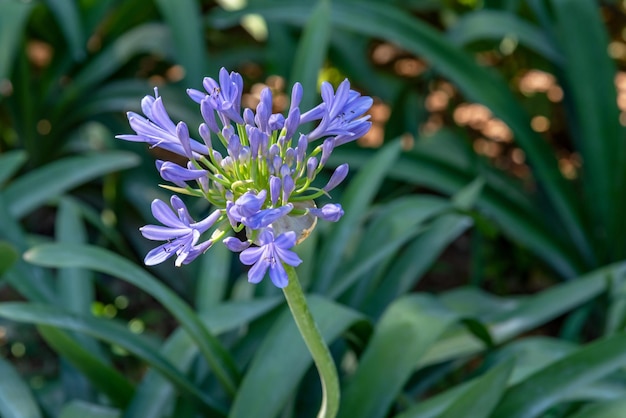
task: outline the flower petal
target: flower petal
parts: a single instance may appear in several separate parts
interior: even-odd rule
[[[186,226],[175,214],[169,206],[165,203],[158,199],[154,199],[151,205],[152,215],[160,222],[165,225],[174,228],[185,228]]]
[[[269,272],[270,278],[275,286],[279,288],[284,288],[288,283],[288,276],[284,267],[281,262],[277,260],[276,262],[270,263]]]
[[[169,242],[153,249],[148,252],[144,259],[144,264],[148,266],[152,266],[161,263],[169,258],[175,254],[172,243]]]
[[[281,234],[275,239],[274,244],[279,248],[287,250],[291,248],[295,245],[296,241],[296,233],[293,231],[289,231]]]
[[[234,252],[240,252],[246,249],[250,246],[250,242],[248,241],[243,241],[243,242],[238,239],[234,237],[228,237],[223,240],[224,245],[230,250]]]
[[[283,262],[287,264],[295,267],[302,263],[302,261],[296,253],[292,251],[283,249],[276,247],[275,250],[277,257]]]
[[[252,265],[256,263],[263,255],[264,251],[264,247],[253,247],[245,249],[241,252],[240,257],[240,261],[245,265]]]
[[[173,228],[165,226],[151,225],[147,225],[140,228],[141,234],[146,238],[152,240],[156,240],[160,241],[171,240],[186,234],[190,232],[189,228]]]
[[[270,262],[265,258],[261,258],[248,272],[248,281],[251,283],[259,283],[264,277],[270,264]]]

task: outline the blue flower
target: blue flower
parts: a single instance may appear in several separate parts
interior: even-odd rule
[[[343,216],[344,212],[340,204],[327,204],[320,208],[309,208],[308,211],[313,215],[319,218],[327,221],[336,222]]]
[[[139,229],[145,238],[153,240],[166,241],[166,243],[150,251],[146,256],[144,261],[146,265],[153,265],[161,263],[176,254],[176,266],[189,263],[210,248],[213,243],[211,240],[198,244],[200,235],[212,227],[221,215],[219,210],[215,211],[202,221],[196,222],[192,219],[185,205],[179,197],[174,195],[171,199],[172,210],[167,204],[160,200],[156,199],[152,202],[152,215],[165,226],[155,225],[147,225]]]
[[[228,201],[227,206],[227,213],[233,224],[241,222],[246,218],[257,214],[261,209],[266,199],[267,191],[263,190],[258,193],[251,191],[246,192],[233,203]]]
[[[169,181],[180,187],[184,188],[188,185],[184,182],[192,180],[199,180],[208,175],[208,170],[196,169],[190,161],[187,165],[187,168],[182,167],[175,163],[168,161],[157,160],[156,163],[157,169],[164,180]]]
[[[134,112],[128,112],[127,116],[130,125],[136,133],[136,135],[117,135],[116,138],[135,142],[144,142],[148,144],[152,147],[158,147],[186,157],[188,152],[181,142],[179,134],[185,135],[185,128],[178,128],[172,121],[163,105],[161,97],[158,96],[158,91],[155,87],[155,97],[147,96],[142,100],[142,110],[147,117],[147,119]],[[187,138],[183,138],[190,142],[188,146],[193,151],[195,157],[199,157],[199,154],[206,155],[209,149],[204,145],[195,140],[190,139],[187,132]]]
[[[263,230],[260,234],[258,240],[260,246],[247,248],[241,252],[240,259],[243,264],[253,266],[248,273],[248,281],[252,283],[259,283],[265,276],[268,270],[270,278],[275,286],[282,288],[288,284],[288,276],[282,263],[284,263],[294,267],[299,265],[302,261],[297,254],[290,250],[295,245],[296,239],[296,234],[292,231],[286,232],[275,238],[271,227]]]
[[[371,106],[373,102],[372,97],[362,96],[357,92],[350,89],[350,82],[346,79],[340,85],[334,93],[331,83],[323,82],[321,88],[323,103],[301,116],[301,123],[321,118],[320,122],[316,128],[308,135],[309,141],[328,136],[337,136],[335,146],[357,139],[365,134],[371,128],[370,115],[362,116]]]
[[[203,85],[208,95],[194,89],[188,89],[187,91],[190,97],[198,103],[205,102],[211,109],[217,113],[224,126],[229,125],[231,120],[239,124],[243,124],[244,122],[240,114],[241,98],[243,91],[243,80],[240,74],[233,72],[229,73],[225,68],[221,68],[219,74],[219,85],[213,78],[205,77],[203,81]],[[212,116],[202,114],[212,120]],[[207,125],[212,126],[207,120]]]
[[[163,179],[177,186],[162,186],[171,190],[206,199],[215,210],[208,217],[198,223],[192,219],[182,201],[174,195],[171,200],[172,208],[157,199],[152,204],[153,215],[164,225],[146,225],[140,231],[147,239],[167,241],[147,254],[145,264],[152,265],[162,262],[176,254],[176,266],[189,263],[215,243],[221,241],[232,251],[241,253],[242,262],[252,266],[249,277],[251,282],[259,282],[269,269],[271,279],[278,287],[284,287],[288,280],[282,263],[296,266],[301,260],[289,249],[309,235],[319,219],[336,222],[345,214],[339,204],[330,203],[318,209],[314,201],[338,186],[348,175],[348,164],[340,164],[322,189],[313,185],[317,175],[322,171],[334,149],[365,134],[371,125],[367,112],[373,100],[352,90],[348,79],[341,83],[335,91],[329,83],[323,83],[321,89],[322,103],[307,111],[299,109],[304,90],[298,82],[292,88],[290,105],[286,114],[272,113],[274,102],[271,89],[263,89],[256,109],[241,109],[243,78],[237,73],[221,68],[218,81],[207,76],[203,81],[204,91],[189,89],[188,94],[199,106],[204,122],[197,127],[202,143],[192,138],[186,122],[173,123],[156,88],[154,97],[148,95],[140,102],[144,116],[128,112],[128,120],[135,134],[116,136],[124,140],[141,142],[173,152],[187,159],[186,163],[157,160],[156,166]],[[245,231],[246,241],[228,236],[228,229],[238,232]],[[305,131],[304,126],[313,121],[319,121],[313,131]],[[202,241],[201,235],[212,229],[210,240]],[[313,146],[312,142],[319,139],[321,143]],[[253,242],[259,247],[249,248]]]

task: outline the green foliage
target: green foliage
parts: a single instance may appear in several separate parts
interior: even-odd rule
[[[269,284],[249,285],[233,253],[216,246],[195,263],[179,270],[165,264],[147,271],[140,261],[149,246],[136,232],[139,225],[150,223],[149,202],[159,195],[151,154],[112,138],[128,131],[123,112],[138,109],[140,100],[157,83],[173,118],[200,123],[196,107],[185,95],[185,87],[199,88],[204,75],[215,75],[221,65],[242,72],[248,86],[274,74],[287,81],[285,95],[296,80],[305,85],[304,107],[312,106],[320,76],[336,82],[348,77],[355,87],[391,106],[383,146],[375,150],[349,145],[334,151],[329,164],[349,163],[353,173],[346,187],[332,192],[347,212],[338,224],[319,226],[297,250],[304,262],[298,268],[313,314],[339,368],[342,395],[339,417],[427,417],[556,418],[617,417],[625,409],[626,241],[626,153],[615,84],[616,70],[624,65],[605,54],[612,35],[602,16],[620,6],[581,0],[463,2],[335,0],[303,1],[258,1],[234,11],[206,1],[64,1],[27,2],[0,0],[0,415],[8,417],[259,417],[314,417],[321,391],[309,356],[281,295]],[[474,151],[472,132],[453,124],[453,107],[466,100],[482,104],[510,128],[515,146],[524,151],[528,173],[522,178]],[[429,117],[423,104],[429,89],[444,79],[456,91],[443,118],[447,126],[427,135],[417,128]],[[516,78],[530,67],[549,73],[563,93],[563,102],[551,103],[515,90]],[[380,44],[393,46],[396,56],[427,62],[425,71],[410,76],[399,74],[392,62],[376,63],[373,52]],[[14,349],[23,329],[35,330],[47,348],[42,355],[53,371],[32,370],[38,359],[25,340],[25,355]],[[537,133],[530,124],[537,103],[550,109],[555,135]],[[262,16],[269,32],[266,41],[256,41],[241,24],[251,15]],[[583,165],[574,176],[565,176],[558,166],[564,152],[578,155]],[[476,58],[495,57],[489,67]],[[407,147],[407,133],[416,141]],[[513,42],[513,51],[501,46]]]

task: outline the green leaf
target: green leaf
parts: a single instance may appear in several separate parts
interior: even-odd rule
[[[81,20],[81,16],[78,3],[59,0],[45,0],[58,22],[58,26],[64,34],[67,43],[74,60],[78,61],[82,59],[86,56],[85,50],[86,42]]]
[[[213,332],[217,335],[234,330],[249,323],[273,309],[284,300],[281,296],[266,299],[237,302],[229,302],[215,305],[201,316],[203,323]],[[124,418],[161,418],[164,410],[174,401],[175,389],[169,381],[154,371],[148,371],[138,388],[132,402],[125,412]],[[184,373],[189,371],[198,352],[197,347],[191,337],[183,329],[178,329],[169,337],[160,352]]]
[[[456,214],[446,214],[433,221],[423,233],[415,238],[393,262],[389,270],[370,295],[366,303],[366,310],[376,316],[389,303],[397,297],[409,291],[421,278],[449,244],[457,238],[472,225],[472,221],[469,217]]]
[[[620,334],[587,345],[562,359],[546,367],[509,389],[495,412],[493,416],[512,418],[525,418],[536,417],[549,408],[557,404],[571,392],[597,380],[625,366],[626,362],[626,335]]]
[[[0,83],[3,83],[10,78],[15,53],[22,47],[22,38],[24,29],[34,3],[18,1],[8,1],[4,0],[0,2]]]
[[[475,418],[488,418],[499,401],[505,390],[507,381],[511,373],[513,366],[513,362],[505,362],[489,371],[483,376],[468,390],[453,402],[438,418],[456,418],[464,416]]]
[[[577,345],[573,343],[559,339],[543,337],[527,337],[520,340],[514,341],[501,348],[494,354],[493,359],[496,361],[515,359],[515,367],[509,381],[511,385],[516,384],[553,363],[572,353],[578,349]]]
[[[29,388],[12,366],[8,361],[0,356],[0,376],[3,376],[0,380],[0,415],[4,418],[41,418],[42,414]]]
[[[552,287],[536,295],[527,297],[519,301],[514,308],[488,319],[487,326],[494,342],[499,344],[537,327],[593,299],[608,289],[609,278],[622,283],[626,278],[626,261],[607,266],[589,273],[569,282]],[[458,328],[452,330],[439,340],[420,361],[421,366],[434,364],[464,355],[468,355],[484,350],[486,346],[464,328]]]
[[[511,37],[521,44],[538,53],[553,63],[562,63],[563,59],[562,55],[554,46],[546,35],[541,29],[513,14],[505,11],[485,9],[465,14],[448,30],[447,36],[454,44],[465,45],[474,41],[487,39],[499,41],[506,37]]]
[[[65,244],[45,244],[29,250],[24,256],[26,260],[34,264],[50,267],[78,267],[106,273],[124,280],[136,286],[152,296],[164,306],[194,338],[207,361],[226,390],[233,394],[239,378],[237,369],[232,358],[216,337],[209,333],[192,309],[178,296],[164,285],[142,269],[131,262],[108,251],[96,247]]]
[[[4,278],[12,287],[29,300],[40,302],[52,302],[56,300],[56,294],[53,290],[51,284],[53,281],[51,274],[47,271],[27,264],[23,260],[19,259],[4,273]],[[0,237],[10,243],[19,254],[26,249],[28,245],[25,234],[21,226],[8,212],[4,193],[0,191]],[[11,257],[9,251],[5,256]]]
[[[569,417],[570,418],[612,418],[619,417],[626,409],[626,399],[618,399],[611,401],[603,402],[587,406],[581,409],[580,412]]]
[[[307,370],[312,365],[312,360],[289,312],[285,310],[267,333],[261,345],[258,349],[243,380],[228,418],[275,418],[285,404]],[[326,299],[310,295],[307,300],[312,313],[327,344],[333,341],[343,332],[355,323],[363,321],[363,317],[358,313]]]
[[[83,401],[75,400],[63,406],[58,418],[119,418],[122,416],[120,410],[114,409],[99,405],[91,404]]]
[[[479,197],[483,189],[485,184],[485,180],[479,176],[473,181],[453,196],[452,200],[455,206],[456,207],[461,210],[468,210],[472,208],[475,204]]]
[[[465,416],[475,418],[488,417],[505,390],[507,381],[511,373],[513,362],[509,361],[495,367],[480,377],[448,390],[432,398],[426,400],[398,415],[397,418],[456,418]]]
[[[51,199],[55,198],[76,186],[108,173],[136,165],[139,157],[130,153],[116,151],[84,156],[70,157],[56,161],[28,173],[20,177],[7,186],[3,193],[7,203],[9,213],[18,219],[23,217]]]
[[[395,418],[438,418],[440,414],[444,411],[458,399],[462,397],[472,389],[476,385],[480,382],[480,378],[476,378],[447,390],[430,398],[420,401],[418,404],[411,407],[405,411],[397,415]]]
[[[330,17],[331,11],[330,4],[330,0],[318,0],[316,5],[306,25],[303,30],[293,62],[290,86],[297,82],[301,82],[303,89],[303,96],[300,106],[303,109],[311,109],[315,104],[319,72],[324,64],[327,54],[331,31],[331,21]]]
[[[0,155],[0,187],[12,176],[13,176],[26,161],[28,157],[26,152],[22,150],[12,150]]]
[[[220,245],[214,246],[198,260],[200,263],[200,268],[197,279],[195,305],[199,313],[208,312],[215,306],[224,299],[230,278],[230,266],[233,254],[226,246]]]
[[[90,314],[95,295],[95,290],[93,284],[93,274],[85,269],[71,268],[62,268],[57,271],[57,286],[58,304],[64,307],[67,311],[82,314]],[[81,219],[79,206],[71,198],[61,197],[59,204],[55,224],[55,233],[57,241],[61,243],[83,244],[87,242],[87,233]],[[65,391],[76,393],[77,397],[81,398],[80,390],[88,394],[92,389],[86,378],[90,377],[92,382],[99,379],[92,372],[84,373],[85,364],[81,363],[83,375],[78,373],[72,365],[62,364],[60,369],[61,381]],[[89,336],[78,334],[72,336],[77,344],[103,361],[107,361],[98,342]],[[101,386],[101,382],[94,382],[94,386]],[[121,398],[128,403],[128,398]],[[68,358],[69,363],[74,362]]]
[[[168,28],[162,24],[154,23],[147,23],[129,30],[115,40],[113,44],[103,49],[99,54],[89,61],[73,79],[71,84],[63,91],[63,95],[56,107],[53,119],[62,121],[67,111],[67,106],[89,89],[97,88],[107,78],[118,70],[134,56],[143,53],[153,53],[159,56],[165,56],[173,61],[175,49],[171,41],[171,34]]]
[[[198,2],[194,0],[181,0],[173,2],[168,0],[156,0],[156,4],[160,11],[163,19],[168,24],[175,46],[174,54],[185,71],[185,77],[188,82],[195,84],[200,84],[208,69],[209,61],[204,31],[201,20],[202,14]]]
[[[423,295],[413,295],[401,298],[394,302],[383,315],[364,353],[359,362],[359,366],[347,385],[343,395],[339,417],[375,418],[385,416],[394,400],[413,372],[416,362],[457,318],[454,314],[437,304],[434,299]]]
[[[626,200],[622,192],[626,186],[626,174],[618,168],[626,164],[626,149],[624,131],[619,122],[619,110],[617,106],[617,92],[615,86],[616,65],[606,51],[609,41],[603,18],[596,4],[582,0],[555,0],[551,3],[556,21],[554,25],[556,41],[565,58],[562,68],[563,81],[559,84],[564,85],[565,95],[572,105],[565,108],[572,112],[567,120],[571,122],[571,130],[585,165],[583,173],[584,201],[589,203],[584,207],[590,212],[594,243],[593,247],[598,254],[617,253],[615,259],[623,258],[626,253],[626,244],[622,243],[626,225],[623,214],[626,209]]]
[[[401,150],[400,141],[394,141],[379,151],[375,157],[365,165],[351,181],[344,194],[342,204],[344,208],[345,214],[337,225],[333,228],[321,250],[320,259],[325,261],[320,266],[314,286],[318,292],[324,292],[331,284],[335,278],[335,274],[343,258],[343,251],[346,241],[360,221],[363,214],[373,199],[389,168],[395,161]]]
[[[201,391],[156,350],[155,344],[144,336],[132,333],[127,327],[113,321],[100,318],[79,315],[65,312],[55,306],[17,302],[0,303],[0,316],[15,321],[49,326],[84,333],[107,342],[118,345],[145,361],[165,376],[182,391],[197,399],[214,413],[220,414],[223,410],[223,406]]]
[[[343,269],[346,273],[342,274],[335,280],[329,294],[335,297],[355,283],[354,271],[366,271],[364,275],[360,277],[350,297],[350,306],[358,306],[375,288],[377,293],[381,282],[390,279],[388,272],[390,265],[395,264],[398,257],[397,253],[405,247],[404,242],[411,240],[428,228],[425,224],[433,218],[444,212],[450,210],[451,206],[448,200],[438,197],[423,195],[419,196],[413,195],[394,199],[389,203],[377,208],[367,228],[358,234],[368,239],[361,239],[347,267]],[[381,253],[388,254],[380,262]],[[371,260],[376,258],[376,264]]]
[[[85,314],[90,312],[92,303],[94,298],[94,291],[91,274],[87,271],[83,269],[67,268],[69,269],[60,269],[58,276],[58,292],[60,300],[60,304],[72,312],[81,313]],[[62,198],[59,205],[55,225],[57,242],[63,243],[85,244],[87,240],[85,228],[80,219],[79,209],[71,200]]]
[[[8,242],[4,241],[0,241],[0,279],[4,274],[4,273],[10,269],[19,258],[19,254],[15,247]]]
[[[134,387],[120,372],[105,363],[90,350],[82,344],[78,342],[67,334],[54,327],[42,325],[38,327],[39,332],[48,345],[58,354],[63,357],[86,377],[87,377],[94,387],[103,392],[115,405],[123,407],[129,403],[134,393]],[[88,337],[85,335],[79,335],[82,337]]]
[[[477,287],[471,286],[460,286],[439,294],[439,301],[447,307],[462,316],[473,317],[482,320],[488,320],[499,314],[504,314],[518,308],[523,299],[515,297],[502,297],[491,294]]]
[[[124,418],[160,418],[164,416],[164,413],[175,401],[176,392],[175,387],[167,378],[154,370],[149,370],[145,375],[134,396],[128,407],[124,412]],[[193,361],[198,353],[197,347],[194,342],[184,330],[178,329],[169,337],[160,350],[161,354],[183,373],[188,373]]]
[[[564,239],[562,228],[545,222],[545,207],[532,200],[519,184],[511,181],[507,174],[482,164],[458,134],[444,129],[431,136],[422,138],[417,141],[413,150],[402,154],[388,172],[388,178],[430,188],[451,195],[457,193],[478,176],[484,179],[486,183],[476,203],[478,209],[497,222],[498,226],[513,240],[532,250],[548,264],[566,278],[574,278],[585,270],[581,258],[569,242]],[[328,163],[337,165],[346,162],[353,168],[360,169],[371,157],[373,152],[369,150],[347,150],[340,148],[333,151]]]

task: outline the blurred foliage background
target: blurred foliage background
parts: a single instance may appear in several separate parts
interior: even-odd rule
[[[151,222],[150,201],[168,197],[154,168],[155,151],[113,138],[129,131],[124,111],[139,110],[140,99],[157,86],[173,119],[197,126],[202,118],[184,89],[200,87],[203,76],[216,76],[220,66],[242,73],[247,87],[243,106],[254,107],[264,86],[273,88],[275,112],[286,109],[291,85],[298,80],[304,85],[303,109],[318,104],[317,86],[324,79],[336,85],[347,77],[361,93],[373,96],[372,129],[363,139],[334,151],[330,164],[350,163],[351,180],[333,194],[347,212],[337,225],[322,225],[297,249],[304,261],[298,272],[310,296],[312,308],[340,370],[343,393],[340,417],[619,417],[626,411],[626,142],[626,3],[621,1],[565,0],[371,0],[263,1],[145,0],[0,1],[0,412],[2,417],[313,417],[321,394],[315,371],[278,291],[271,284],[249,285],[237,260],[218,245],[198,262],[180,269],[168,264],[146,270],[141,260],[151,244],[139,236],[138,227]],[[217,373],[222,364],[234,364],[238,374],[230,388]],[[200,214],[209,208],[196,203],[193,210]]]

